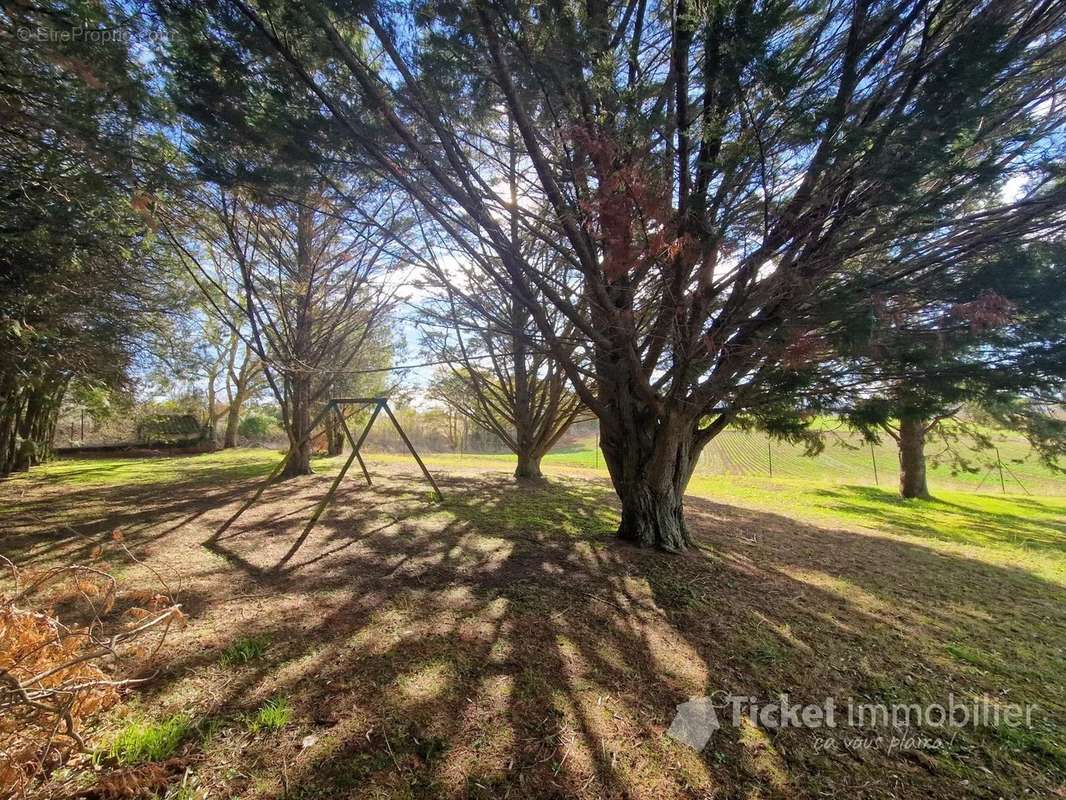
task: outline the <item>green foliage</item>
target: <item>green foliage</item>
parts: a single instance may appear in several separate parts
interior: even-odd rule
[[[176,714],[160,722],[141,719],[132,720],[112,739],[103,752],[122,766],[130,766],[143,763],[164,760],[174,753],[192,727],[192,722],[189,716],[184,714]]]
[[[277,433],[279,429],[276,419],[272,416],[260,411],[252,411],[242,418],[238,426],[238,433],[243,438],[258,442],[264,441]]]
[[[202,178],[222,186],[284,187],[285,192],[298,193],[317,179],[311,165],[320,163],[321,153],[333,151],[337,137],[335,127],[319,113],[319,103],[311,92],[298,84],[283,63],[260,58],[246,47],[230,48],[247,35],[257,42],[253,27],[239,14],[224,14],[222,19],[213,16],[203,3],[168,3],[164,7],[167,14],[168,40],[162,58],[168,68],[168,97],[197,136],[187,156]],[[288,44],[310,61],[315,61],[316,40],[304,34],[307,11],[282,5],[274,7],[278,22],[292,33]]]
[[[892,300],[871,294],[868,307],[876,322],[862,338],[847,326],[839,326],[831,338],[841,358],[833,367],[839,381],[851,387],[836,393],[844,399],[846,420],[872,442],[904,417],[932,425],[965,409],[967,416],[1022,433],[1050,467],[1066,452],[1066,422],[1048,414],[1048,407],[1061,400],[1066,383],[1066,248],[1056,243],[1005,243],[991,253],[948,265],[932,280],[912,284]],[[964,437],[974,449],[989,449],[992,445],[980,427],[960,421],[939,429],[947,445],[940,457],[957,469],[971,468],[961,450],[951,445]],[[828,299],[830,308],[840,300]]]
[[[50,1],[6,7],[0,18],[0,34],[7,45],[0,49],[0,74],[5,75],[5,120],[0,137],[0,299],[0,430],[22,429],[40,450],[48,447],[54,428],[55,412],[71,379],[96,387],[125,387],[140,338],[148,328],[163,323],[168,281],[148,278],[159,254],[148,220],[151,194],[163,180],[160,154],[170,148],[164,137],[150,132],[145,122],[163,115],[149,90],[144,65],[131,51],[139,18],[117,3],[80,0]],[[0,476],[14,467],[19,444],[8,435],[0,436]],[[71,35],[74,31],[109,31],[106,37]]]
[[[263,657],[270,645],[270,638],[265,635],[248,636],[237,640],[224,650],[220,658],[220,663],[227,666],[236,665],[242,665],[259,659]]]
[[[94,383],[88,380],[74,380],[68,388],[67,397],[68,401],[84,408],[93,421],[99,424],[113,417],[119,409],[129,406],[129,396],[120,394],[105,384]]]
[[[261,731],[276,732],[289,723],[292,717],[293,710],[288,699],[282,696],[269,700],[252,715],[246,719],[246,729],[253,734]]]

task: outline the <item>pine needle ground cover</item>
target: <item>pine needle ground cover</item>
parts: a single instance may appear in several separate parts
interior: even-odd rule
[[[168,644],[163,669],[100,719],[91,734],[106,771],[108,746],[137,730],[162,730],[178,718],[182,728],[159,750],[166,795],[261,798],[411,798],[996,797],[1055,796],[1066,777],[1066,497],[939,491],[931,502],[898,501],[888,487],[752,475],[696,475],[686,502],[688,519],[701,547],[671,558],[614,542],[617,508],[607,481],[594,469],[547,460],[548,482],[516,487],[504,459],[430,460],[447,500],[434,504],[416,468],[390,456],[370,461],[375,487],[346,480],[332,506],[306,538],[300,531],[340,462],[321,459],[316,475],[280,483],[221,537],[215,533],[278,456],[268,450],[242,450],[178,458],[59,461],[0,485],[3,554],[31,568],[88,557],[97,541],[119,528],[144,565],[128,564],[123,581],[152,583],[149,567],[167,576],[190,621]],[[721,725],[700,752],[667,734],[679,703],[724,694],[815,703],[830,697],[888,704],[947,703],[948,696],[1035,705],[1031,727],[967,726],[933,743],[935,731],[911,731],[927,739],[891,747],[892,730],[773,728],[754,722]],[[88,791],[104,778],[87,762],[69,780]]]

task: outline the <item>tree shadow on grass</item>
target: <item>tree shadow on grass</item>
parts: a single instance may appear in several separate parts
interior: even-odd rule
[[[97,545],[108,540],[116,528],[137,545],[147,545],[199,520],[215,506],[229,503],[246,492],[246,485],[227,483],[224,479],[207,484],[198,477],[170,482],[164,490],[150,484],[132,484],[75,487],[55,495],[51,494],[18,499],[4,515],[2,541],[5,554],[17,563],[50,560],[57,564],[85,561]]]
[[[1038,513],[1028,515],[984,508],[972,507],[934,497],[929,500],[906,500],[889,491],[863,486],[845,486],[837,488],[819,490],[814,494],[825,499],[829,508],[878,523],[883,529],[964,544],[1017,546],[1022,541],[1028,549],[1066,552],[1066,521],[1050,519],[1052,510],[1038,501],[1014,498],[1000,502],[1031,509]],[[923,508],[936,513],[922,516]],[[951,527],[943,527],[946,521]]]
[[[57,564],[85,560],[97,545],[108,540],[113,530],[120,529],[130,542],[143,546],[200,521],[216,509],[250,494],[257,481],[267,476],[278,459],[275,453],[239,452],[240,459],[221,463],[209,461],[215,454],[170,455],[160,460],[133,456],[116,462],[113,456],[107,457],[105,465],[95,465],[91,459],[77,459],[77,468],[67,468],[61,459],[54,464],[62,468],[59,474],[32,472],[1,484],[13,500],[3,513],[3,532],[0,538],[6,555],[16,562],[54,560]],[[135,468],[139,470],[135,479],[119,481],[107,476],[102,482],[80,480],[87,475],[97,477]],[[274,513],[298,515],[301,508],[288,508]],[[72,486],[67,484],[67,478],[77,476]],[[321,467],[324,459],[314,459]]]
[[[470,480],[448,481],[446,507],[429,506],[417,481],[397,480],[392,487],[349,487],[286,569],[260,582],[276,610],[254,614],[255,629],[284,644],[268,681],[260,671],[224,680],[225,692],[213,692],[201,715],[231,717],[278,692],[297,699],[306,724],[315,729],[322,708],[343,709],[342,719],[327,727],[328,748],[307,754],[286,776],[289,796],[332,796],[357,784],[398,796],[493,796],[523,775],[516,797],[643,796],[618,771],[627,759],[600,729],[624,711],[624,704],[605,703],[614,686],[575,688],[571,675],[575,658],[596,665],[622,682],[627,671],[622,651],[640,654],[644,649],[623,624],[609,632],[616,603],[593,594],[611,595],[611,585],[596,574],[602,565],[593,550],[613,548],[608,537],[616,523],[599,487],[528,487],[522,501],[510,496],[508,484]],[[272,500],[265,496],[264,517],[218,545],[236,549],[229,562],[257,581],[287,544],[261,523],[283,524],[270,515]],[[175,662],[148,691],[163,697],[190,674],[210,669],[200,649]],[[647,721],[634,716],[626,723],[670,753],[681,748],[662,738],[662,720],[653,731]],[[599,635],[610,655],[585,648],[589,627],[609,629]],[[387,507],[391,526],[376,526],[377,506]],[[687,755],[690,770],[704,771],[695,752]],[[659,678],[654,692],[680,696]]]
[[[355,575],[380,588],[313,627],[332,633],[310,656],[297,657],[303,677],[280,690],[295,695],[308,680],[316,685],[304,701],[312,709],[333,703],[344,675],[359,675],[360,689],[344,688],[358,710],[345,731],[329,732],[326,752],[309,754],[287,780],[291,796],[330,797],[340,790],[401,796],[636,797],[696,796],[717,789],[725,795],[795,796],[831,790],[923,796],[951,779],[947,768],[938,776],[915,754],[859,762],[842,771],[836,759],[813,753],[809,732],[767,732],[754,726],[721,731],[701,758],[663,736],[677,703],[721,689],[769,698],[783,690],[818,701],[829,692],[863,698],[923,697],[940,701],[957,680],[996,687],[1003,675],[974,675],[969,664],[953,663],[944,643],[987,641],[992,611],[1032,632],[1044,612],[1027,604],[1036,597],[1064,600],[1061,592],[1024,572],[996,568],[883,538],[798,525],[791,519],[689,499],[689,517],[704,550],[677,559],[619,545],[611,537],[618,518],[605,486],[576,480],[522,488],[503,478],[445,480],[445,506],[429,505],[417,480],[394,477],[390,485],[352,489],[347,502],[361,513],[328,515],[284,580],[321,591]],[[963,588],[981,576],[1002,583],[1013,603]],[[1037,670],[1052,657],[1052,638],[1027,659]],[[1037,780],[1023,761],[1005,781]],[[908,685],[906,676],[916,671],[928,674],[920,691]],[[356,656],[345,646],[353,641],[372,650]],[[1017,686],[1039,691],[1022,670]],[[383,508],[393,509],[383,525],[371,526]]]
[[[972,784],[1010,797],[1020,787],[1055,787],[1066,777],[1066,753],[1058,743],[1066,729],[1066,705],[1061,687],[1066,676],[1058,645],[1066,629],[1066,589],[1022,569],[966,558],[917,542],[798,524],[790,518],[687,498],[687,517],[703,553],[672,569],[656,564],[647,574],[657,601],[703,659],[724,658],[722,680],[707,687],[771,701],[784,691],[797,703],[821,703],[828,694],[858,702],[946,704],[950,695],[1038,705],[1042,727],[1023,748],[1005,739],[1003,730],[963,730],[948,752],[844,755],[845,770],[839,771],[839,757],[814,751],[813,736],[827,732],[786,729],[773,733],[746,757],[752,764],[775,749],[781,759],[769,758],[766,775],[802,777],[806,791],[864,796],[915,796],[935,793],[967,776]],[[883,729],[874,732],[891,736],[902,732]]]
[[[204,498],[199,526],[176,530],[169,519],[141,532],[158,559],[181,557],[187,584],[202,611],[177,640],[166,670],[138,693],[143,705],[159,715],[183,708],[220,724],[215,738],[186,745],[200,755],[196,773],[217,796],[313,798],[354,797],[675,798],[732,797],[927,797],[951,791],[965,797],[960,776],[1008,796],[1012,786],[1044,790],[1056,779],[1038,753],[1024,751],[1004,758],[993,742],[967,739],[962,753],[923,759],[901,754],[830,755],[813,751],[810,731],[725,727],[701,755],[664,735],[678,703],[719,690],[771,698],[781,691],[814,703],[828,695],[944,699],[946,691],[1009,691],[1016,702],[1036,698],[1062,724],[1061,673],[1052,671],[1066,600],[1062,589],[1021,570],[980,562],[893,538],[826,529],[693,498],[686,500],[690,525],[700,548],[676,558],[616,543],[617,505],[605,483],[571,480],[521,487],[500,476],[440,478],[447,502],[432,503],[419,475],[394,469],[371,488],[347,481],[317,527],[300,542],[302,511],[325,491],[328,476],[310,476],[271,487],[229,535],[208,547],[213,529],[246,497],[229,485]],[[289,697],[295,719],[278,734],[249,733],[240,720],[268,698]],[[235,667],[219,663],[220,650],[241,636],[267,635],[272,643],[263,661]],[[957,660],[946,647],[955,642],[989,653],[1001,673]]]

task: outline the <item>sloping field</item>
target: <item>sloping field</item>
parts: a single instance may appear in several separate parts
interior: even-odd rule
[[[871,446],[854,433],[842,429],[830,431],[825,449],[817,456],[807,457],[802,446],[769,439],[765,434],[729,429],[714,439],[702,454],[696,475],[728,475],[798,479],[841,484],[895,487],[899,479],[898,458],[894,443],[886,437],[882,444]],[[930,488],[1001,494],[1066,495],[1066,474],[1056,472],[1043,465],[1020,436],[997,432],[992,436],[1002,462],[1002,484],[995,450],[978,451],[956,445],[963,453],[968,465],[960,469],[953,466],[946,442],[934,436],[927,445]],[[581,467],[606,472],[602,456],[597,450],[595,436],[588,436],[559,447],[545,457],[544,464],[562,467]],[[466,453],[461,455],[437,455],[432,457],[443,463],[478,465],[514,461],[511,455]]]

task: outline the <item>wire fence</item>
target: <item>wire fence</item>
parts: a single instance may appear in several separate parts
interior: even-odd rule
[[[727,429],[710,442],[701,455],[694,474],[704,476],[731,476],[785,480],[804,480],[894,488],[899,482],[898,457],[894,442],[887,440],[873,446],[854,433],[834,432],[828,436],[825,449],[815,456],[806,456],[803,447],[772,439],[761,433]],[[926,446],[930,486],[971,492],[1066,496],[1066,475],[1044,466],[1021,437],[1001,435],[991,450],[961,450],[965,463],[960,466],[935,436]],[[458,434],[401,411],[401,419],[416,449],[440,462],[464,466],[488,465],[513,459],[505,447],[491,436],[471,430]],[[117,416],[100,425],[76,410],[59,418],[54,442],[57,447],[88,448],[121,444],[137,446],[135,417]],[[594,424],[582,424],[546,457],[543,464],[594,470],[607,474],[598,446]],[[401,453],[406,449],[391,426],[375,426],[364,445],[367,455]],[[286,440],[280,429],[265,438],[239,440],[239,444],[285,449]],[[359,419],[352,419],[353,428],[359,426]]]
[[[794,480],[895,488],[899,481],[898,454],[893,441],[872,445],[853,434],[831,434],[822,453],[807,456],[803,447],[772,439],[763,434],[728,429],[709,443],[701,455],[694,472],[698,476],[716,477],[732,476],[757,479]],[[942,444],[933,439],[927,447],[927,469],[930,487],[978,492],[1050,496],[1066,496],[1066,475],[1042,464],[1022,439],[1005,437],[989,450],[958,450],[965,463],[958,464]],[[562,445],[544,458],[544,464],[593,470],[606,474],[606,467],[594,437]],[[472,452],[450,454],[452,463],[474,466],[498,459],[497,455]]]

